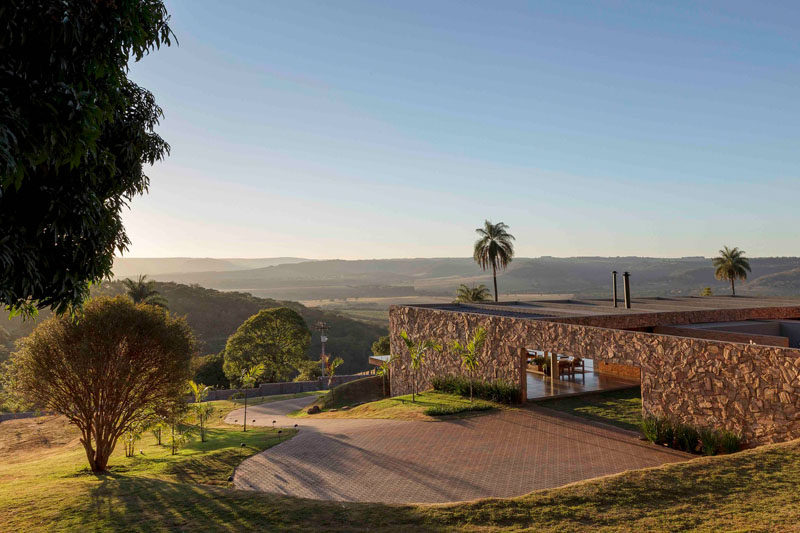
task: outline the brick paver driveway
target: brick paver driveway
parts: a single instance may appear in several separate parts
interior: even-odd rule
[[[300,432],[293,438],[244,461],[236,470],[234,484],[238,488],[327,500],[399,503],[417,503],[463,501],[486,497],[508,497],[522,495],[537,489],[555,487],[579,480],[687,459],[686,455],[647,444],[624,432],[585,423],[542,409],[511,410],[470,418],[431,422],[367,419],[360,420],[303,418],[293,419],[281,415],[313,402],[314,397],[289,400],[248,407],[248,417],[259,425],[299,426]],[[242,410],[231,412],[226,421],[241,420]]]

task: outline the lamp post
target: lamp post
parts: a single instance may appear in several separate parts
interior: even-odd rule
[[[327,334],[329,327],[324,321],[318,321],[315,325],[315,329],[320,332],[321,348],[321,360],[322,377],[325,377],[326,358],[325,351],[325,346],[328,339]]]

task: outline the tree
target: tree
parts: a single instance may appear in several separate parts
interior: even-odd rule
[[[341,357],[337,357],[333,359],[329,359],[326,365],[328,376],[328,385],[330,390],[332,405],[335,405],[335,401],[333,381],[337,368],[342,365],[344,361]]]
[[[418,373],[424,363],[426,354],[432,350],[441,351],[443,346],[430,339],[419,340],[415,342],[411,340],[406,331],[402,331],[400,335],[409,351],[412,374],[412,402],[415,402],[415,396],[417,392]]]
[[[387,359],[382,362],[376,371],[376,374],[382,378],[383,396],[386,397],[387,395],[387,389],[386,391],[387,381],[390,376],[390,368],[393,361],[395,360],[396,356],[390,354]]]
[[[230,381],[223,371],[224,357],[224,351],[217,354],[210,354],[203,356],[199,356],[193,359],[192,364],[193,380],[204,383],[216,388],[226,389],[230,387]]]
[[[76,320],[68,316],[56,316],[42,323],[22,342],[21,349],[12,356],[12,386],[15,392],[41,408],[62,414],[81,431],[81,438],[91,470],[95,472],[105,471],[110,456],[123,433],[157,416],[165,416],[182,404],[194,342],[191,331],[184,319],[171,316],[163,309],[146,305],[136,305],[126,297],[91,299]]]
[[[122,222],[121,212],[135,196],[146,193],[150,182],[142,167],[162,159],[169,153],[169,145],[153,131],[163,114],[152,94],[128,79],[129,60],[138,61],[154,49],[171,44],[170,18],[161,0],[118,0],[111,2],[71,0],[6,0],[0,3],[0,200],[0,272],[0,303],[14,312],[34,314],[37,308],[50,307],[60,313],[84,303],[89,285],[111,276],[114,253],[126,251],[129,241]]]
[[[168,308],[167,301],[155,288],[155,281],[147,281],[147,275],[139,275],[136,281],[126,278],[123,282],[126,288],[127,295],[137,304],[142,303],[161,307]]]
[[[390,337],[388,335],[379,337],[372,345],[371,350],[374,356],[379,356],[386,355],[390,354],[391,350],[390,343]]]
[[[211,387],[189,380],[189,387],[194,400],[192,407],[196,419],[198,423],[198,427],[200,434],[201,442],[206,442],[206,429],[205,424],[214,411],[213,407],[207,403],[204,403],[211,389]]]
[[[314,381],[319,379],[322,375],[322,371],[319,362],[305,359],[298,362],[295,369],[298,371],[298,375],[294,379],[294,381]]]
[[[483,327],[479,327],[475,332],[472,338],[463,346],[458,340],[453,341],[451,345],[454,352],[461,358],[462,364],[467,371],[470,384],[470,402],[473,402],[473,381],[475,373],[479,365],[479,357],[483,351],[486,338],[486,331]]]
[[[493,224],[487,219],[483,228],[476,228],[479,238],[474,245],[474,259],[484,271],[491,266],[493,278],[495,303],[498,301],[498,294],[496,274],[498,269],[505,269],[512,260],[514,254],[513,243],[514,237],[507,232],[508,226],[502,222]]]
[[[247,389],[254,387],[256,381],[263,373],[265,368],[263,363],[259,363],[242,370],[242,373],[240,377],[240,381],[244,390],[243,389],[244,405],[244,412],[243,431],[247,432],[247,405],[248,393]]]
[[[481,284],[477,286],[469,286],[465,284],[461,284],[457,290],[456,302],[462,303],[471,302],[481,302],[489,299],[490,293],[489,289],[485,285]]]
[[[286,381],[293,372],[299,361],[305,359],[305,353],[310,343],[311,334],[302,317],[296,312],[288,308],[263,309],[245,321],[229,338],[226,344],[223,369],[231,381],[236,381],[244,370],[259,363],[264,365],[262,380],[268,382]]]
[[[744,257],[745,252],[735,247],[731,249],[725,246],[719,252],[720,255],[712,260],[712,263],[715,268],[715,277],[719,280],[728,280],[731,286],[732,296],[735,296],[735,279],[746,280],[747,274],[751,269],[748,259]]]

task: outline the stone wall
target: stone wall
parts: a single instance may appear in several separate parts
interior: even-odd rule
[[[596,362],[594,367],[596,372],[630,379],[641,380],[641,371],[639,367],[630,365],[623,365],[599,361]]]
[[[321,377],[317,380],[293,382],[265,383],[255,388],[247,389],[247,393],[248,397],[254,397],[287,394],[292,394],[311,391],[324,390],[328,388],[329,378],[325,377]],[[245,389],[221,389],[210,391],[205,401],[228,400],[235,394],[243,392]],[[333,377],[333,386],[335,386],[365,377],[362,375],[344,375]]]
[[[447,345],[455,339],[465,340],[479,325],[487,328],[487,349],[480,364],[480,377],[488,380],[500,378],[520,384],[520,348],[550,351],[589,358],[597,362],[634,366],[641,369],[643,408],[646,413],[670,417],[699,427],[708,426],[740,432],[748,444],[754,445],[800,437],[800,349],[744,344],[606,328],[575,323],[574,319],[533,319],[448,311],[422,307],[394,307],[390,308],[390,329],[392,353],[398,355],[391,372],[391,394],[396,395],[410,393],[411,377],[408,353],[398,334],[405,329],[413,339],[434,338]],[[706,322],[755,318],[792,318],[800,316],[800,307],[687,312],[684,322],[674,313],[655,313],[615,316],[627,327],[657,326],[657,315],[668,315],[672,323]],[[442,354],[431,353],[419,377],[420,389],[428,387],[433,376],[461,372],[460,361],[446,349]],[[610,326],[610,320],[600,317],[583,317]]]

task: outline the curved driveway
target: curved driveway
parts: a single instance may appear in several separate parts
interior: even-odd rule
[[[462,501],[488,497],[512,497],[589,478],[684,460],[691,456],[643,443],[626,432],[590,424],[543,409],[515,409],[475,417],[432,422],[366,419],[287,418],[285,414],[312,403],[315,398],[306,397],[248,407],[248,416],[256,425],[288,427],[298,424],[300,431],[295,437],[245,460],[235,471],[234,485],[238,488],[325,500],[400,503],[424,503]],[[229,414],[225,421],[241,420],[242,409]]]

